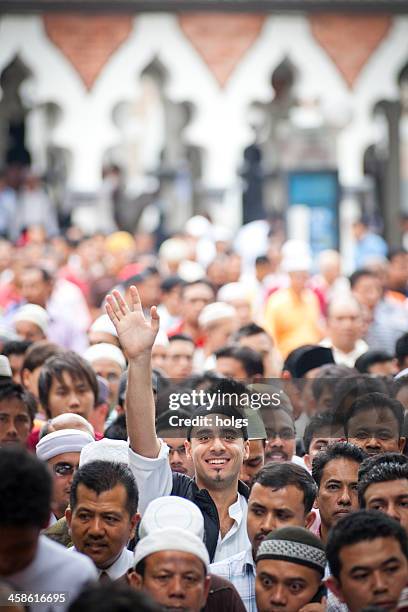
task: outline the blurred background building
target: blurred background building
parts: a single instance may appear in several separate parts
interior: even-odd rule
[[[49,199],[56,205],[60,227],[73,221],[89,232],[142,228],[164,236],[180,229],[191,215],[206,212],[234,230],[244,223],[267,217],[273,220],[275,229],[286,226],[289,237],[309,239],[315,251],[340,247],[345,258],[353,221],[361,214],[393,244],[400,244],[408,225],[408,1],[402,0],[163,0],[0,0],[0,166],[6,170],[2,180],[18,189],[22,174],[30,167],[29,197],[36,193],[38,176],[44,181]]]

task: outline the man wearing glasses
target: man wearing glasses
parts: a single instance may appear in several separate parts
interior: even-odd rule
[[[51,515],[50,524],[63,517],[69,502],[71,486],[74,474],[78,468],[81,449],[95,439],[88,433],[77,429],[63,429],[46,435],[41,439],[37,445],[36,450],[37,457],[42,460],[47,462],[52,472],[53,482],[52,517]]]

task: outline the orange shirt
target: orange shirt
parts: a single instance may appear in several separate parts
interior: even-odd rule
[[[322,331],[319,325],[319,320],[321,316],[319,302],[314,292],[305,288],[300,296],[290,288],[276,291],[269,299],[266,305],[264,327],[273,337],[282,357],[285,358],[293,349],[306,344],[318,344],[322,337]]]

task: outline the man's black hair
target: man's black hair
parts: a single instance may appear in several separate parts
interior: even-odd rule
[[[22,366],[22,370],[28,369],[31,372],[44,364],[46,360],[58,354],[61,354],[65,352],[59,345],[49,342],[46,340],[42,340],[32,344],[28,349],[25,355]]]
[[[408,332],[402,335],[396,342],[395,349],[395,355],[397,359],[399,367],[403,367],[404,360],[408,355]]]
[[[182,278],[176,275],[172,275],[174,276],[169,276],[164,279],[161,283],[160,287],[162,292],[166,294],[166,293],[170,293],[174,288],[184,286],[185,282]]]
[[[129,467],[122,463],[118,463],[97,460],[88,463],[79,468],[75,474],[72,483],[70,494],[70,506],[73,511],[77,504],[77,492],[80,483],[98,495],[104,492],[112,490],[118,485],[122,485],[125,489],[127,494],[126,509],[131,517],[136,513],[138,504],[138,492],[135,480]]]
[[[333,409],[339,419],[344,421],[346,418],[354,401],[369,393],[377,392],[387,394],[388,388],[383,378],[379,377],[374,377],[367,374],[361,374],[356,376],[347,376],[339,379],[333,389]]]
[[[268,334],[264,328],[253,322],[240,327],[233,335],[232,338],[235,343],[242,338],[262,334]]]
[[[285,463],[270,463],[262,467],[254,478],[253,485],[257,483],[262,486],[271,488],[273,490],[279,490],[287,486],[293,485],[303,492],[304,500],[305,514],[308,514],[312,509],[317,493],[317,487],[315,482],[307,470],[300,466],[289,462]]]
[[[36,413],[37,407],[37,403],[35,398],[32,394],[27,391],[19,384],[9,381],[11,382],[3,383],[0,387],[0,402],[5,401],[9,401],[12,399],[17,399],[23,404],[26,409],[30,419],[33,423]]]
[[[361,508],[365,508],[366,504],[364,496],[367,489],[371,484],[394,481],[395,480],[408,480],[408,458],[398,453],[388,453],[370,457],[363,462],[360,467],[358,477],[358,490],[359,504]]]
[[[319,368],[319,374],[312,382],[312,392],[315,400],[318,401],[325,390],[329,387],[333,391],[335,385],[339,379],[352,376],[352,375],[357,373],[355,370],[344,365],[334,364],[325,364]]]
[[[45,528],[49,521],[52,491],[52,480],[47,465],[25,450],[14,446],[0,449],[0,525],[7,527],[16,527],[14,526]]]
[[[312,440],[316,437],[320,437],[317,433],[321,431],[329,432],[330,436],[334,438],[335,433],[342,427],[342,423],[338,421],[332,412],[329,411],[313,416],[310,420],[304,431],[303,440],[304,449],[305,453],[309,453]]]
[[[408,535],[398,522],[385,514],[377,511],[371,511],[361,510],[344,517],[333,526],[329,532],[326,548],[326,555],[332,575],[339,581],[341,569],[340,553],[342,548],[363,542],[370,541],[380,538],[393,538],[398,542],[405,557],[408,558]]]
[[[193,411],[191,415],[192,418],[197,417],[210,417],[213,415],[220,415],[221,417],[225,417],[234,421],[238,419],[242,423],[241,427],[232,425],[231,428],[235,430],[245,441],[248,440],[248,435],[247,426],[243,423],[243,419],[246,419],[244,412],[233,406],[228,406],[220,404],[216,404],[212,407],[208,406],[208,407],[203,406]],[[189,426],[187,428],[186,437],[188,441],[195,437],[192,433],[198,426]]]
[[[184,425],[172,425],[170,419],[172,417],[177,417],[177,419],[192,419],[192,414],[186,410],[183,409],[169,410],[162,412],[156,420],[156,433],[159,438],[186,438],[187,432],[187,427]]]
[[[178,334],[175,334],[169,337],[169,343],[173,342],[174,341],[183,341],[192,343],[193,345],[195,344],[193,339],[192,338],[192,337],[186,334],[180,334],[182,333]]]
[[[68,612],[160,612],[161,608],[149,598],[147,594],[136,590],[124,584],[112,582],[108,584],[88,584],[75,599],[68,608]]]
[[[123,287],[126,289],[130,288],[132,285],[136,285],[142,283],[146,280],[152,276],[156,275],[160,275],[159,270],[154,266],[148,266],[142,270],[138,273],[133,275],[125,280],[123,283]]]
[[[209,416],[213,414],[218,414],[235,419],[242,419],[246,418],[240,399],[243,395],[250,396],[250,393],[246,386],[239,382],[232,379],[225,378],[219,380],[211,386],[207,388],[206,392],[211,395],[216,396],[217,400],[212,408],[208,410],[209,406],[203,406],[197,409],[191,409],[191,417],[202,416]],[[245,441],[248,439],[248,434],[247,427],[236,428],[242,435]],[[187,439],[191,440],[193,427],[187,427]]]
[[[365,374],[369,373],[369,368],[378,363],[385,363],[392,360],[393,356],[389,353],[385,351],[381,350],[369,350],[359,356],[355,362],[355,368],[361,373]]]
[[[24,355],[32,343],[31,341],[21,340],[11,340],[4,343],[1,353],[2,354],[8,357],[11,355]]]
[[[252,377],[256,375],[263,377],[264,375],[264,367],[262,358],[260,354],[252,349],[245,346],[232,345],[223,347],[214,352],[216,359],[221,358],[230,358],[239,362],[245,371],[247,377]]]
[[[351,406],[344,423],[346,437],[348,437],[348,428],[349,422],[353,417],[362,412],[371,411],[375,411],[381,409],[387,409],[391,411],[398,426],[399,437],[402,435],[404,420],[404,409],[402,404],[397,400],[389,397],[382,393],[372,392],[374,393],[369,393],[355,400]]]
[[[372,271],[368,269],[359,269],[354,272],[353,272],[349,278],[350,286],[351,289],[353,289],[360,279],[367,276],[373,278],[377,279],[378,278],[376,274]]]
[[[259,265],[270,264],[270,261],[267,255],[259,255],[261,256],[257,256],[255,260],[255,266]]]
[[[74,380],[84,380],[88,384],[92,391],[94,396],[94,402],[96,405],[98,398],[98,384],[95,372],[87,361],[81,357],[74,351],[67,351],[60,355],[56,355],[48,359],[44,364],[41,371],[38,384],[40,401],[48,417],[52,417],[49,407],[49,394],[54,378],[61,382],[63,381],[63,373],[69,373]]]
[[[126,421],[126,414],[119,414],[116,418],[106,429],[104,433],[104,437],[109,439],[122,440],[128,440],[128,435]]]
[[[358,464],[361,464],[363,460],[367,457],[367,454],[357,446],[346,442],[336,442],[328,446],[326,450],[318,453],[313,460],[312,465],[312,475],[318,487],[320,487],[322,475],[325,467],[333,460],[342,459],[353,461]]]

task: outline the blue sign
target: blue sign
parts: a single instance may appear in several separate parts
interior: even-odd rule
[[[288,173],[288,206],[304,205],[310,208],[310,236],[311,246],[314,256],[324,249],[339,249],[339,224],[338,220],[339,188],[338,175],[336,171],[328,170],[320,170],[318,171],[293,171]]]

